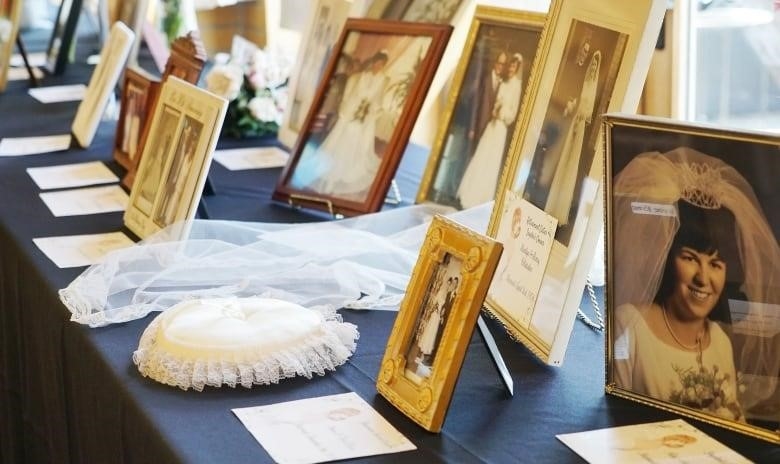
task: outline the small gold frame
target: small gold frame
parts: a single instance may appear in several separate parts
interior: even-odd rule
[[[500,243],[437,214],[430,225],[389,339],[376,384],[378,392],[419,425],[432,432],[440,432],[476,321],[503,247]]]

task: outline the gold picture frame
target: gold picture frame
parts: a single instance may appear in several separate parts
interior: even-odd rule
[[[441,429],[460,370],[482,303],[502,250],[501,244],[488,237],[477,233],[444,217],[436,215],[431,223],[412,274],[408,288],[388,341],[377,380],[377,390],[396,407],[426,430],[437,432]]]
[[[430,202],[452,206],[460,209],[492,200],[497,190],[498,179],[509,152],[509,138],[513,132],[538,45],[546,15],[541,13],[483,6],[478,6],[472,21],[467,40],[452,82],[453,91],[449,95],[416,198],[417,203]],[[470,190],[463,184],[466,171],[471,173],[468,178],[472,179]],[[494,173],[492,184],[485,174],[487,170]],[[501,92],[502,102],[498,101],[498,88],[508,91]],[[461,203],[459,193],[463,190],[465,205]],[[517,70],[509,77],[510,66]]]
[[[560,365],[563,360],[602,226],[603,205],[602,192],[603,155],[600,136],[600,117],[606,111],[634,112],[638,103],[667,4],[666,0],[643,0],[629,3],[606,0],[582,0],[577,2],[553,0],[550,9],[519,121],[511,143],[510,157],[499,182],[499,189],[488,227],[488,235],[498,238],[499,230],[510,231],[513,211],[503,206],[508,198],[521,197],[559,220],[554,242],[539,290],[531,289],[536,301],[526,309],[513,306],[515,286],[505,279],[494,280],[486,300],[487,309],[506,327],[508,332],[547,364]],[[522,266],[521,262],[500,265]]]
[[[778,161],[779,135],[726,129],[664,119],[623,115],[607,115],[604,119],[606,158],[607,225],[606,230],[607,283],[606,392],[780,444],[780,290],[777,285],[780,271],[780,212],[775,205],[780,192],[776,179],[780,172]]]
[[[18,33],[21,16],[21,0],[10,0],[2,2],[0,9],[0,93],[5,90],[7,83],[7,76],[12,54],[15,47]]]
[[[150,123],[149,142],[144,145],[139,167],[136,187],[131,190],[128,206],[124,215],[124,224],[141,239],[176,222],[193,219],[198,205],[227,108],[227,101],[174,76],[169,76],[163,84],[155,110]],[[186,235],[187,230],[180,230],[180,235]]]

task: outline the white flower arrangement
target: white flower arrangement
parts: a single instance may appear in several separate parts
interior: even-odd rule
[[[292,62],[284,55],[278,51],[257,49],[247,63],[239,63],[232,60],[225,63],[218,63],[211,69],[206,77],[206,86],[209,91],[229,100],[228,108],[223,128],[223,134],[235,137],[251,137],[272,135],[278,132],[287,102],[287,90]]]

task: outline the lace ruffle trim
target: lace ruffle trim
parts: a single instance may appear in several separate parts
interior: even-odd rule
[[[158,327],[162,318],[155,318],[143,333],[138,348],[132,356],[141,374],[164,384],[181,388],[202,391],[205,386],[219,387],[224,384],[231,387],[275,384],[284,379],[299,376],[311,378],[316,374],[321,376],[345,363],[354,352],[359,335],[355,324],[344,323],[335,311],[321,310],[326,318],[319,336],[309,337],[298,346],[269,353],[243,351],[233,359],[223,358],[190,359],[170,354],[157,346]]]

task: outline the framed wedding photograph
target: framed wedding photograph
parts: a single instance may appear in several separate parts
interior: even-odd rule
[[[141,239],[178,221],[193,219],[200,199],[227,107],[227,101],[174,76],[170,76],[163,84],[155,111],[151,119],[148,143],[144,145],[135,186],[132,190],[124,218],[125,225]]]
[[[607,229],[606,233],[607,283],[606,392],[624,397],[780,444],[780,236],[780,185],[775,181],[780,174],[780,136],[662,119],[615,114],[605,116]]]
[[[59,7],[54,23],[52,34],[47,48],[45,69],[52,74],[58,75],[64,72],[66,66],[70,58],[74,44],[76,29],[82,8],[83,0],[62,0]]]
[[[332,214],[349,216],[378,211],[382,205],[452,28],[445,25],[359,19],[349,18],[337,43],[304,124],[304,128],[274,190],[273,199],[293,205],[325,210]]]
[[[202,71],[207,59],[207,55],[203,44],[197,31],[190,31],[186,35],[176,38],[171,45],[171,51],[162,76],[159,80],[164,83],[170,75],[195,85],[198,83]],[[142,126],[140,140],[136,150],[136,155],[127,167],[127,171],[121,182],[128,189],[132,190],[150,129],[148,117],[146,123]],[[155,114],[159,92],[154,92],[147,103],[146,114]],[[139,80],[145,75],[138,75]],[[148,85],[156,85],[152,83]]]
[[[5,90],[7,82],[7,75],[11,57],[15,47],[21,16],[21,0],[6,0],[0,3],[0,92]]]
[[[405,414],[426,430],[437,432],[441,430],[455,385],[488,287],[502,250],[501,244],[438,214],[431,222],[389,338],[376,384],[378,392]]]
[[[550,9],[521,113],[510,146],[510,157],[502,174],[488,228],[488,235],[495,238],[500,230],[509,230],[514,208],[504,208],[509,198],[522,198],[552,217],[557,223],[551,250],[539,260],[547,262],[539,288],[524,289],[534,295],[535,302],[530,306],[515,304],[518,286],[508,278],[494,280],[486,300],[486,307],[507,329],[511,335],[527,347],[548,365],[560,365],[563,360],[598,239],[602,231],[603,208],[602,193],[603,154],[600,134],[602,113],[614,110],[634,112],[639,100],[666,8],[666,0],[644,0],[628,3],[606,0],[585,0],[574,2],[553,0]],[[519,261],[505,264],[511,268],[524,265]]]
[[[114,148],[114,159],[126,169],[130,169],[134,164],[139,150],[141,134],[146,123],[151,104],[156,99],[160,89],[160,80],[143,69],[135,66],[128,66],[125,71],[125,77],[121,95],[120,112],[117,125]]]
[[[317,0],[311,11],[309,21],[302,38],[294,68],[291,74],[289,90],[288,103],[278,135],[279,140],[287,147],[293,147],[302,129],[303,123],[311,105],[334,46],[340,35],[345,22],[353,7],[354,3],[348,0]]]
[[[80,147],[87,148],[91,144],[109,101],[113,96],[118,80],[124,69],[125,63],[134,39],[134,34],[124,23],[117,21],[112,26],[108,37],[101,51],[100,60],[93,70],[84,98],[80,103],[70,129],[74,138]]]
[[[445,1],[437,0],[370,0],[364,1],[365,17],[369,18],[397,20],[411,22],[420,22],[444,24],[450,24],[458,11],[468,0],[449,0]]]
[[[509,152],[509,143],[514,130],[524,91],[529,79],[545,18],[545,14],[484,6],[478,6],[452,84],[453,91],[449,95],[416,199],[417,203],[430,202],[464,209],[495,199],[500,174]]]

